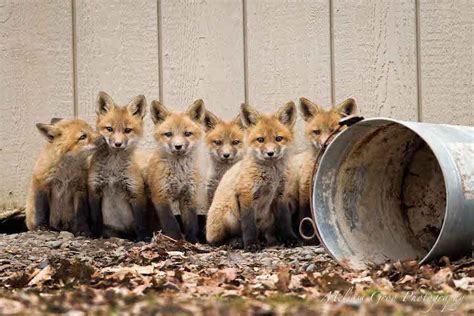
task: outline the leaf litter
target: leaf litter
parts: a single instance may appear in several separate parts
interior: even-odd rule
[[[297,313],[304,315],[325,314],[329,315],[370,313],[375,314],[413,314],[474,313],[474,258],[465,258],[452,262],[446,257],[434,262],[420,266],[416,261],[394,262],[371,266],[364,271],[348,271],[337,265],[318,245],[292,248],[275,247],[256,252],[219,248],[173,240],[159,233],[151,243],[137,243],[116,238],[92,240],[62,232],[28,232],[19,234],[0,235],[0,314],[37,313],[103,314],[108,313],[133,314],[213,315],[245,315],[254,314],[283,315]]]

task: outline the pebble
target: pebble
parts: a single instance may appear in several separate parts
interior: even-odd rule
[[[306,272],[313,272],[317,269],[316,268],[315,264],[311,264],[306,267]]]
[[[325,254],[326,252],[324,248],[320,247],[318,249],[317,247],[314,251],[315,254]]]
[[[70,233],[72,232],[64,231],[62,231],[59,233],[59,237],[64,239],[69,240],[74,238],[74,234]]]
[[[46,246],[53,249],[57,249],[60,248],[63,242],[60,240],[56,240],[54,241],[50,241],[46,242]]]
[[[261,263],[265,266],[271,266],[272,264],[272,259],[270,258],[263,258],[265,259],[261,260]]]

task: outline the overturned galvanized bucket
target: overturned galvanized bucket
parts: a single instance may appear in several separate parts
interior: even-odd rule
[[[331,255],[346,268],[361,269],[370,263],[382,263],[388,260],[401,260],[418,259],[422,263],[441,256],[457,257],[471,254],[474,237],[474,128],[470,127],[408,122],[382,118],[363,120],[339,134],[328,147],[322,157],[313,182],[313,194],[312,198],[313,214],[321,241]]]

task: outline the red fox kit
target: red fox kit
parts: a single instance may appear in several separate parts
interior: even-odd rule
[[[96,106],[97,120],[97,131],[105,140],[102,146],[98,147],[92,158],[89,173],[89,200],[94,229],[98,233],[105,237],[110,237],[114,236],[132,238],[142,240],[148,237],[145,190],[143,177],[135,153],[136,146],[143,133],[143,118],[146,112],[146,101],[144,96],[140,95],[136,97],[125,106],[117,106],[111,97],[104,92],[99,92]]]
[[[242,104],[241,109],[241,117],[243,125],[248,129],[247,140],[248,148],[243,160],[233,166],[224,175],[217,189],[208,214],[206,229],[206,238],[209,243],[216,245],[229,241],[237,241],[239,246],[243,244],[245,249],[254,250],[259,247],[259,237],[265,237],[268,246],[280,242],[291,244],[298,241],[291,228],[290,214],[282,200],[282,196],[285,183],[289,148],[293,141],[293,129],[296,118],[296,109],[293,102],[289,102],[281,107],[274,115],[263,115],[250,106]]]
[[[158,101],[152,101],[151,106],[151,116],[155,125],[154,136],[158,146],[149,161],[147,172],[147,183],[153,204],[159,219],[162,230],[167,235],[176,239],[182,239],[180,227],[172,212],[173,208],[178,207],[183,221],[185,239],[193,243],[197,242],[198,224],[196,205],[196,191],[199,180],[199,171],[196,161],[196,149],[202,135],[202,122],[205,110],[203,100],[196,100],[184,113],[178,112],[171,112]]]
[[[340,119],[346,116],[353,114],[356,110],[356,105],[354,99],[348,99],[338,105],[327,110],[312,102],[305,98],[300,98],[300,104],[299,108],[302,117],[305,122],[305,134],[306,138],[312,145],[309,149],[292,157],[289,164],[289,176],[285,194],[285,199],[289,205],[294,217],[294,226],[296,230],[302,218],[311,216],[310,202],[311,186],[311,180],[313,176],[313,170],[319,149],[333,132],[338,128]]]
[[[210,155],[211,166],[208,173],[206,184],[206,191],[209,206],[213,199],[214,193],[223,175],[228,169],[242,158],[244,149],[244,129],[239,115],[233,121],[223,121],[209,111],[206,110],[204,120],[205,134],[205,141],[209,151]]]
[[[87,196],[87,161],[94,147],[93,143],[96,137],[92,129],[85,121],[77,119],[53,119],[50,124],[36,124],[38,129],[48,142],[42,151],[35,165],[26,204],[26,223],[29,230],[40,229],[50,229],[58,231],[65,230],[77,234],[90,235],[89,210]]]

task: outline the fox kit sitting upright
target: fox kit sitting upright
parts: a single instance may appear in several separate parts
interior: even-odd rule
[[[296,118],[296,109],[293,101],[282,106],[274,115],[265,115],[260,113],[252,107],[247,105],[241,105],[241,121],[248,131],[247,137],[248,149],[243,159],[226,172],[218,186],[208,214],[206,229],[206,238],[209,243],[216,245],[231,241],[249,250],[259,249],[259,237],[265,237],[268,246],[280,242],[291,244],[298,241],[291,228],[290,214],[282,199],[286,179],[287,163],[289,152],[289,148],[293,141],[293,129]]]
[[[197,243],[198,226],[196,192],[199,181],[199,171],[196,158],[196,149],[202,135],[202,123],[205,111],[203,101],[197,99],[184,113],[178,112],[171,112],[158,101],[151,102],[151,116],[155,125],[154,137],[158,144],[157,148],[150,158],[146,174],[146,180],[153,204],[159,218],[160,223],[163,233],[175,239],[182,239],[181,229],[172,211],[177,207],[180,212],[183,222],[185,239],[190,242]]]
[[[40,229],[65,230],[77,234],[90,235],[89,210],[87,196],[87,170],[88,158],[95,147],[93,143],[96,137],[92,129],[85,121],[77,119],[53,119],[50,124],[36,124],[38,129],[48,142],[42,151],[35,165],[26,204],[26,223],[29,230]]]
[[[319,150],[329,137],[339,126],[340,119],[356,112],[356,105],[354,99],[348,99],[336,106],[326,110],[322,107],[305,98],[300,98],[300,102],[299,109],[302,117],[305,122],[305,133],[306,139],[312,144],[307,150],[293,156],[290,161],[289,166],[289,178],[285,194],[285,198],[294,217],[294,226],[297,231],[299,224],[304,217],[311,217],[310,199],[311,189],[311,182],[313,175],[314,167]],[[316,239],[311,242],[316,242]]]
[[[204,120],[205,134],[205,141],[209,151],[211,164],[208,174],[206,184],[206,192],[209,207],[213,199],[215,191],[222,177],[229,168],[242,159],[244,148],[244,129],[239,115],[234,120],[228,121],[224,121],[220,119],[211,112],[206,110]]]
[[[118,237],[135,238],[141,241],[149,236],[146,214],[146,198],[142,174],[135,152],[136,146],[143,133],[143,118],[146,112],[146,101],[144,96],[140,95],[136,97],[125,106],[117,106],[111,97],[104,92],[99,92],[96,106],[97,120],[97,131],[105,140],[102,146],[98,147],[92,158],[89,174],[89,199],[95,232],[99,232],[105,237]]]

